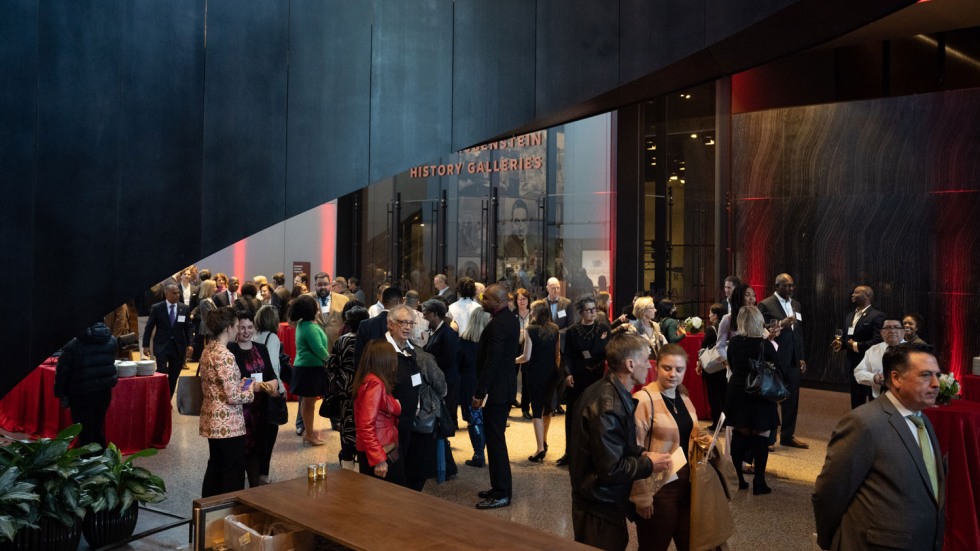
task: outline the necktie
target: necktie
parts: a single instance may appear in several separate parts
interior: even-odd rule
[[[169,315],[171,324],[172,326],[174,325],[176,320],[175,309],[175,305],[172,304],[169,306],[170,310]]]
[[[929,436],[922,418],[918,415],[909,415],[908,419],[916,426],[918,435],[919,445],[932,487],[934,498],[938,499],[938,481],[936,469],[936,464]]]

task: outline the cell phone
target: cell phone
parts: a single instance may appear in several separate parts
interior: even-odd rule
[[[244,384],[242,388],[242,390],[248,390],[254,381],[253,379],[249,378],[244,380]]]

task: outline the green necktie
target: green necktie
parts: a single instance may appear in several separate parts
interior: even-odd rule
[[[936,469],[936,464],[932,448],[930,439],[923,420],[920,415],[908,415],[908,419],[917,427],[919,445],[932,487],[935,499],[938,501],[938,481]]]

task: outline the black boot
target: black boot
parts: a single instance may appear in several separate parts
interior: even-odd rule
[[[753,495],[761,495],[771,493],[771,488],[766,484],[765,475],[769,453],[769,437],[765,436],[753,435],[753,448],[755,459],[755,471],[753,483]]]
[[[740,490],[749,488],[749,484],[745,481],[742,469],[742,464],[746,448],[745,444],[746,437],[736,432],[732,432],[732,441],[730,445],[730,449],[733,465],[738,477]]]

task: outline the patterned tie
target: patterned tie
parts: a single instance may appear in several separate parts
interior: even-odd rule
[[[169,314],[171,325],[171,326],[175,325],[176,318],[175,309],[175,305],[172,304],[169,306],[170,310]]]
[[[934,497],[938,502],[938,481],[936,469],[936,465],[930,440],[923,420],[920,415],[909,415],[908,418],[917,428],[919,445],[933,490]]]

